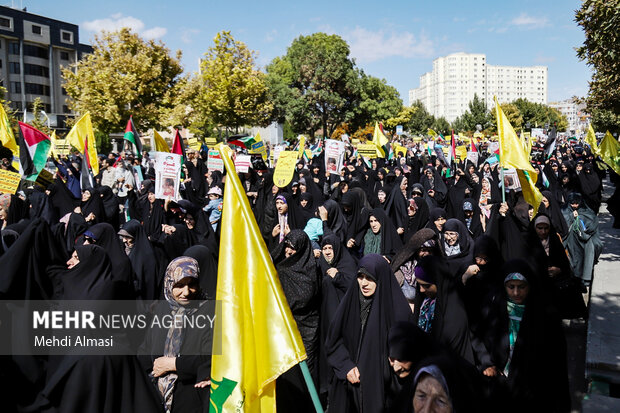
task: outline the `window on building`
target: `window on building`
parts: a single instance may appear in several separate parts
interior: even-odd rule
[[[2,65],[2,60],[0,60],[0,70],[2,68],[3,64]]]
[[[11,93],[21,93],[21,83],[19,82],[11,82],[10,85],[11,89]]]
[[[0,16],[0,28],[13,30],[12,29],[13,27],[13,19],[8,17]]]
[[[63,105],[63,113],[70,113],[70,111],[67,105]]]
[[[19,43],[15,42],[11,42],[10,44],[9,42],[9,54],[18,55],[20,54],[20,50]]]
[[[42,27],[37,25],[32,25],[32,33],[38,35],[42,35]]]
[[[73,33],[69,31],[63,30],[61,30],[61,41],[65,43],[73,43]]]
[[[45,66],[38,65],[32,64],[25,64],[24,67],[24,71],[26,75],[38,76],[45,77],[49,77],[49,68]]]
[[[47,96],[50,96],[50,87],[46,85],[44,85],[33,83],[25,83],[25,92],[28,94]]]
[[[64,61],[68,61],[69,59],[69,52],[65,51],[61,51],[60,54],[60,59]]]
[[[29,44],[24,44],[24,55],[27,56],[35,57],[43,59],[48,59],[48,49],[46,48],[33,45]]]
[[[67,92],[65,88],[63,86],[61,89],[61,92],[63,96],[67,96]]]
[[[9,62],[9,73],[12,74],[20,74],[21,72],[20,70],[20,66],[19,62]]]
[[[21,102],[18,102],[14,101],[10,103],[13,110],[21,111],[22,109],[22,107]]]

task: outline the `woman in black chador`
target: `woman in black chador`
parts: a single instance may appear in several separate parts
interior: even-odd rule
[[[391,368],[388,358],[388,334],[392,325],[400,321],[412,321],[412,316],[410,308],[385,258],[377,254],[369,254],[361,259],[356,280],[349,287],[332,321],[325,346],[329,363],[334,372],[335,377],[330,387],[329,398],[329,410],[336,412],[384,412],[387,398],[386,389],[390,382]]]

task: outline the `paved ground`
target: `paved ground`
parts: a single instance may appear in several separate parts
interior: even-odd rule
[[[603,204],[599,213],[600,235],[604,246],[603,252],[595,269],[589,305],[589,318],[586,322],[574,320],[566,327],[569,363],[569,374],[574,412],[620,412],[620,399],[608,397],[610,396],[619,397],[616,393],[617,386],[620,382],[620,230],[612,228],[613,217],[607,212],[606,204]],[[605,184],[604,201],[612,194],[613,187]]]

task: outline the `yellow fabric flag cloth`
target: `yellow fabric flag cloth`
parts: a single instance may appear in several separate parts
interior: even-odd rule
[[[306,358],[305,348],[280,284],[278,276],[251,209],[243,187],[235,171],[230,148],[218,145],[227,173],[226,189],[224,194],[221,224],[221,234],[216,298],[221,304],[221,311],[216,313],[214,339],[214,353],[212,357],[210,413],[231,412],[275,412],[275,382],[276,378]],[[221,353],[217,354],[215,345],[221,342]]]
[[[593,129],[592,124],[589,124],[587,132],[585,141],[591,148],[592,152],[596,155],[600,155],[600,151],[597,142],[595,133]]]
[[[14,157],[19,157],[19,153],[18,146],[15,139],[14,134],[9,121],[7,113],[4,109],[3,105],[0,104],[0,140],[3,146],[8,149],[12,152]]]
[[[607,131],[603,139],[599,148],[599,153],[604,162],[618,174],[620,174],[620,144],[617,139],[613,137],[609,131]]]
[[[517,135],[495,97],[496,109],[496,114],[499,142],[499,152],[500,157],[499,162],[500,167],[507,169],[513,168],[517,170],[518,175],[525,201],[534,208],[534,215],[536,215],[543,197],[539,189],[535,186],[538,176],[538,174],[529,161],[529,155],[527,154],[522,142]]]
[[[85,154],[87,152],[93,175],[97,175],[99,171],[99,165],[97,155],[96,143],[89,112],[86,112],[74,125],[66,137],[67,142],[77,149],[80,153]],[[87,146],[85,151],[85,142]]]
[[[154,131],[154,136],[155,150],[158,152],[170,152],[170,148],[167,143],[161,135],[155,130]]]
[[[305,140],[306,140],[305,136],[301,135],[299,135],[298,157],[299,158],[303,158],[303,156],[305,148]]]
[[[385,158],[387,155],[383,147],[390,142],[389,141],[388,138],[384,135],[379,126],[378,122],[376,122],[373,137],[372,143],[375,145],[377,153],[377,157],[381,157]]]

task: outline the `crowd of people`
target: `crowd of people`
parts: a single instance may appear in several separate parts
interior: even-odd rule
[[[356,158],[348,147],[341,172],[326,171],[324,153],[297,164],[293,179],[284,189],[274,185],[273,171],[258,157],[241,179],[305,347],[309,367],[323,406],[330,412],[475,412],[570,411],[566,345],[561,319],[588,317],[584,296],[590,286],[594,267],[602,250],[597,219],[605,173],[588,147],[558,139],[555,152],[536,163],[543,199],[535,215],[520,191],[502,184],[497,162],[485,160],[485,144],[479,145],[480,162],[460,161],[450,165],[412,140],[401,139],[408,152],[390,160]],[[226,174],[206,167],[206,153],[190,150],[183,165],[180,201],[155,198],[155,170],[146,153],[140,158],[125,152],[100,159],[100,172],[89,186],[78,154],[50,159],[49,165],[56,179],[46,188],[24,184],[17,194],[1,194],[0,298],[7,300],[161,300],[151,311],[163,314],[188,314],[203,310],[195,303],[216,298],[219,239]],[[211,333],[172,327],[167,331],[146,333],[139,356],[2,356],[0,386],[6,411],[77,412],[205,412],[209,410],[210,357],[188,352],[189,341],[211,347]],[[275,386],[279,412],[315,410],[298,366],[279,377]],[[615,195],[608,200],[608,210],[616,217],[620,207]],[[616,185],[619,177],[610,171],[610,180]],[[240,244],[239,259],[248,251]],[[3,335],[13,331],[5,322]]]

